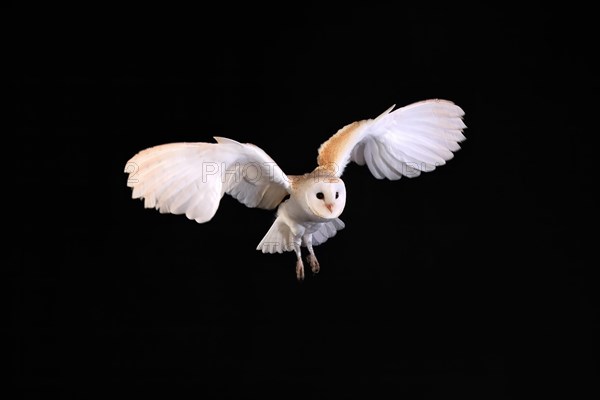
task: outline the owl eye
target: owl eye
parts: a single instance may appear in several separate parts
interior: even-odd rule
[[[335,196],[336,199],[339,198],[339,192],[337,192],[336,191]]]
[[[324,194],[322,192],[318,192],[316,195],[317,199],[321,199],[320,200],[324,199]]]

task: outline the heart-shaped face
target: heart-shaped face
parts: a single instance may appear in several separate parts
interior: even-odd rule
[[[316,216],[323,219],[333,219],[339,217],[344,210],[346,199],[346,190],[344,182],[338,178],[326,178],[324,179],[317,179],[305,186],[304,193],[304,197],[309,210]]]

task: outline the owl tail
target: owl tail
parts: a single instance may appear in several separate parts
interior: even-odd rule
[[[288,226],[278,217],[256,248],[264,253],[280,253],[288,251],[294,251],[294,236]],[[323,243],[332,237],[336,235],[337,231],[342,229],[346,226],[341,219],[336,218],[322,224],[319,229],[312,234],[312,245],[316,246]],[[303,247],[306,244],[302,243]]]
[[[294,250],[294,237],[289,227],[284,223],[279,216],[274,222],[269,230],[256,248],[264,253],[280,253]]]

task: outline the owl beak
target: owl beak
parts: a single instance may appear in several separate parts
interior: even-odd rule
[[[327,208],[330,212],[333,212],[333,204],[331,203],[327,204],[325,204]]]

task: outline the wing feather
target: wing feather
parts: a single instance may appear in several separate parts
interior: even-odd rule
[[[390,180],[399,180],[402,176],[402,163],[396,159],[387,146],[382,142],[377,140],[374,141],[377,145],[379,149],[379,154],[381,163],[384,164],[387,171],[386,178]]]
[[[347,164],[352,161],[359,165],[366,165],[376,179],[386,178],[392,180],[398,179],[402,176],[414,177],[423,172],[433,171],[437,166],[444,165],[460,148],[460,144],[465,138],[462,132],[466,127],[463,121],[464,111],[450,100],[432,99],[414,103],[392,111],[392,107],[374,119],[358,121],[345,126],[320,146],[317,160],[319,167],[328,169],[336,176],[341,176]]]
[[[368,167],[371,173],[378,179],[382,179],[385,177],[385,173],[381,169],[379,163],[380,157],[378,147],[375,141],[368,141],[365,146],[364,155],[365,160]]]
[[[322,244],[330,238],[336,235],[338,230],[344,229],[345,225],[341,219],[337,218],[324,223],[318,230],[312,233],[312,245],[315,246]]]
[[[248,207],[274,209],[288,193],[290,187],[288,178],[272,159],[260,148],[251,144],[243,144],[227,138],[215,137],[217,143],[173,143],[156,146],[143,150],[130,159],[126,165],[125,170],[128,175],[127,185],[132,188],[132,198],[143,199],[145,208],[155,208],[162,213],[184,214],[189,218],[201,223],[209,221],[217,211],[222,196],[227,193]]]

